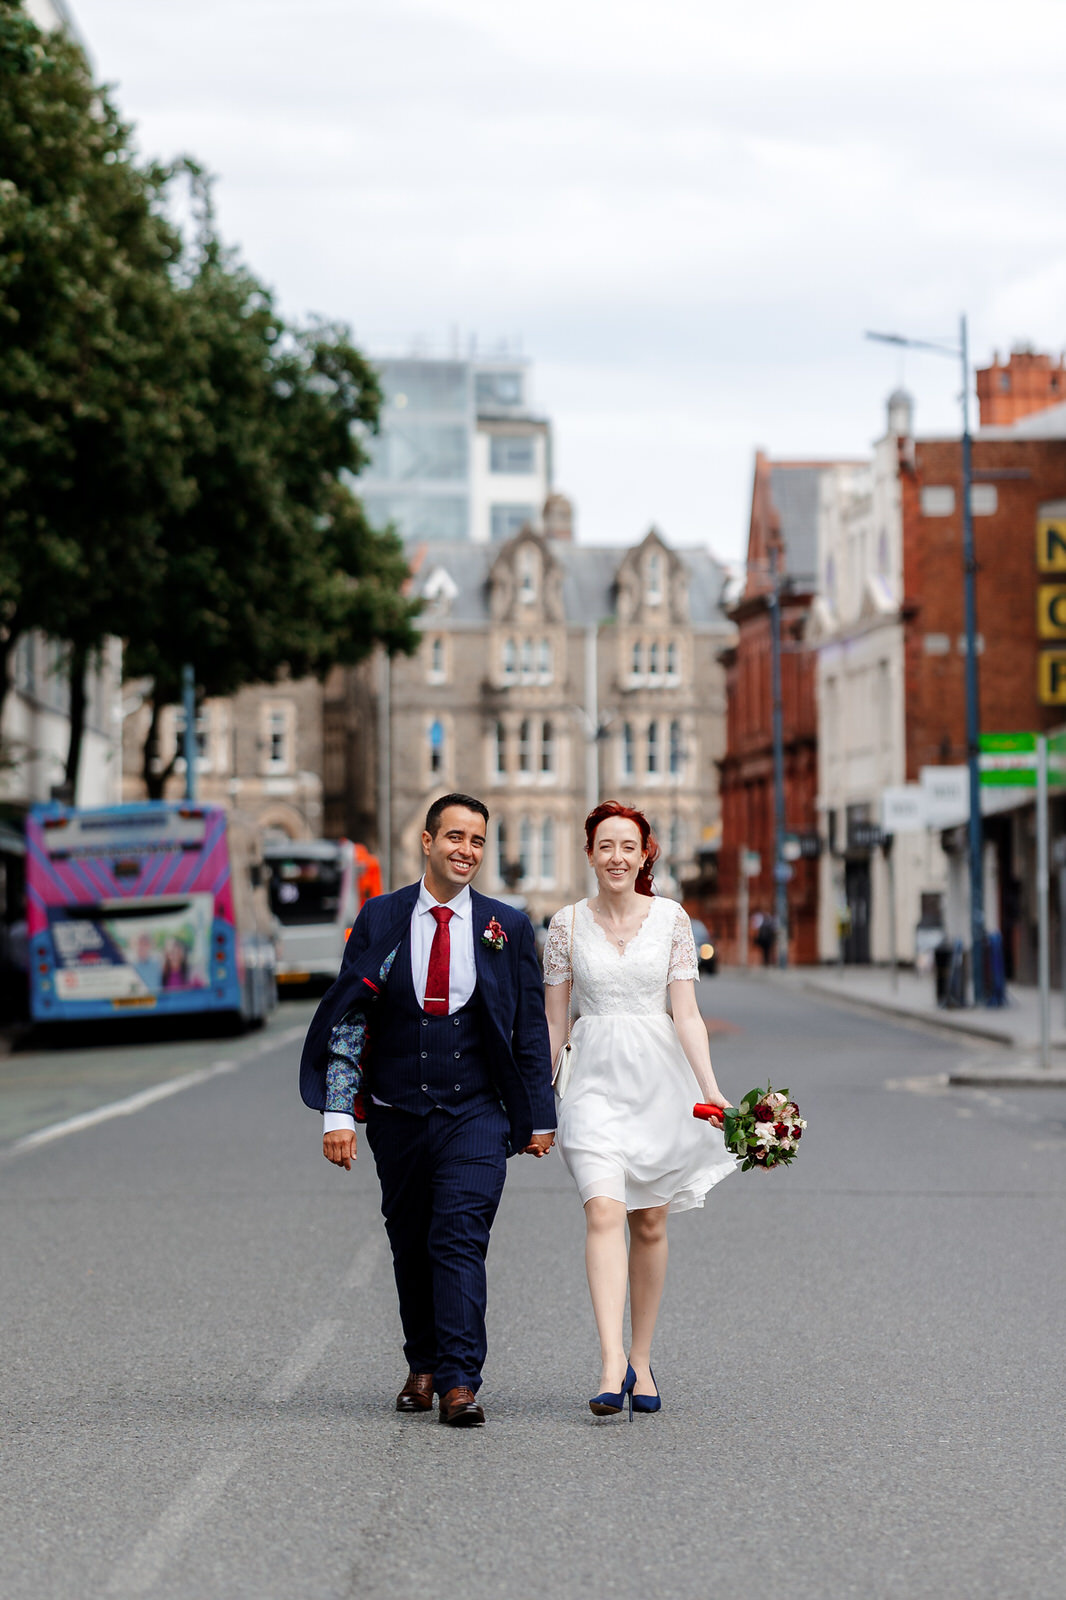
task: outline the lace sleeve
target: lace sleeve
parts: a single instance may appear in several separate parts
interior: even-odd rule
[[[690,921],[683,908],[679,905],[674,926],[667,983],[684,980],[699,980],[698,959]]]
[[[549,928],[544,954],[544,982],[550,987],[571,980],[570,946],[572,919],[572,907],[565,907],[553,916]]]

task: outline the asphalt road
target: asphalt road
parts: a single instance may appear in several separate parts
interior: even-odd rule
[[[1062,1364],[1066,1095],[947,1090],[942,1075],[977,1047],[847,1012],[778,984],[722,976],[701,986],[720,1081],[735,1097],[768,1075],[797,1096],[811,1126],[792,1170],[734,1176],[671,1226],[671,1267],[655,1362],[665,1406],[658,1416],[598,1423],[585,1406],[599,1372],[582,1267],[582,1212],[561,1162],[515,1159],[493,1238],[485,1430],[460,1433],[391,1409],[403,1373],[392,1287],[369,1155],[347,1176],[321,1161],[316,1118],[297,1103],[294,1036],[310,1007],[285,1006],[264,1036],[26,1054],[0,1083],[4,1503],[0,1536],[0,1592],[6,1600],[137,1596],[277,1600],[466,1600],[733,1596],[1063,1600],[1066,1589]],[[64,1136],[18,1142],[74,1115],[84,1119]],[[117,1073],[134,1109],[106,1116]]]

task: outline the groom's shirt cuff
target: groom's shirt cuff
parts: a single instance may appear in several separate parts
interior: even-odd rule
[[[348,1130],[355,1132],[356,1127],[354,1116],[346,1113],[326,1111],[323,1115],[323,1135],[327,1134],[333,1131]]]

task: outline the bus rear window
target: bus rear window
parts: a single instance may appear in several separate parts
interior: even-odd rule
[[[337,862],[317,859],[273,858],[270,862],[270,899],[272,909],[280,922],[286,925],[334,922],[338,914],[341,884],[341,867]]]

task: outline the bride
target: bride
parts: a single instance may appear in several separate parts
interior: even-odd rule
[[[580,1016],[573,1027],[574,1068],[559,1107],[558,1148],[576,1184],[586,1213],[586,1268],[601,1347],[600,1393],[588,1403],[596,1415],[617,1414],[629,1398],[630,1413],[659,1411],[661,1403],[651,1366],[651,1345],[667,1268],[666,1214],[700,1206],[707,1191],[736,1167],[718,1128],[692,1117],[695,1090],[704,1101],[725,1107],[711,1064],[706,1026],[696,1004],[697,957],[689,919],[677,902],[654,895],[651,869],[660,851],[644,814],[612,800],[597,806],[585,820],[586,851],[599,886],[595,897],[561,909],[552,919],[545,951],[546,1006],[553,1062],[567,1039],[571,1003]],[[632,1340],[627,1354],[622,1330],[628,1277]]]

